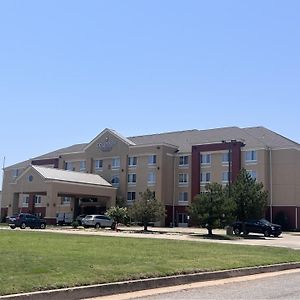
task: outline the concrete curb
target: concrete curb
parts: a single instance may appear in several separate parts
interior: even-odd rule
[[[252,267],[210,272],[205,272],[172,276],[164,277],[135,280],[103,284],[85,286],[70,288],[50,290],[30,293],[18,294],[4,296],[0,296],[0,299],[21,300],[75,300],[123,293],[163,287],[172,286],[204,281],[251,275],[262,273],[281,271],[286,270],[300,268],[300,262],[293,263],[286,263],[273,265]]]

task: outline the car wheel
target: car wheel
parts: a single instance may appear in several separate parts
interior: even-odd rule
[[[235,235],[240,235],[241,232],[239,228],[235,228],[234,231]]]
[[[101,225],[100,223],[96,223],[95,226],[96,229],[98,229],[102,226]]]
[[[275,236],[276,238],[279,237],[279,234],[274,234],[274,238]]]
[[[249,233],[249,232],[245,230],[243,233],[244,235],[248,235]]]
[[[15,226],[10,226],[11,229],[15,229],[17,227]]]
[[[43,223],[40,224],[40,229],[45,229],[46,227],[47,226]]]
[[[34,226],[30,226],[30,229],[34,229],[35,227]]]
[[[25,229],[26,227],[26,225],[23,221],[20,226],[21,229]]]
[[[270,235],[270,234],[269,230],[265,230],[264,232],[264,236],[267,237],[271,236]]]
[[[85,228],[88,228],[88,226],[86,225],[82,226]]]

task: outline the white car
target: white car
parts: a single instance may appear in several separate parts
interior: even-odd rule
[[[101,228],[110,227],[111,229],[115,229],[115,223],[112,219],[107,216],[103,215],[87,215],[86,217],[82,219],[82,224],[85,228],[92,227],[96,228],[97,229]]]

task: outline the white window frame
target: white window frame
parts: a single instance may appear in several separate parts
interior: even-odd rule
[[[28,207],[29,203],[29,195],[24,195],[23,193],[22,200],[22,207]]]
[[[200,164],[203,165],[211,165],[212,157],[211,158],[211,153],[204,153],[200,154]]]
[[[187,155],[181,155],[183,156],[179,156],[179,167],[187,167],[189,164],[189,156]]]
[[[245,151],[245,162],[248,163],[256,163],[257,161],[257,151],[255,150],[249,150]],[[250,157],[250,158],[248,157],[249,155]]]
[[[188,192],[184,191],[183,192],[179,192],[178,197],[178,202],[183,203],[188,203]]]
[[[34,200],[35,207],[36,206],[40,206],[42,203],[42,196],[40,195],[35,195]]]
[[[120,176],[118,175],[113,175],[111,178],[111,183],[113,187],[119,187],[120,185]],[[116,180],[117,178],[117,182],[113,182],[115,178]]]
[[[179,173],[178,176],[178,184],[181,185],[187,185],[189,182],[189,177],[188,175],[190,174],[186,173]]]
[[[229,164],[230,158],[230,156],[229,151],[227,152],[223,152],[222,155],[222,164]]]
[[[148,158],[148,165],[156,165],[157,163],[157,158],[156,154],[152,154],[154,155],[149,155]]]
[[[136,180],[137,178],[136,173],[128,173],[128,180],[127,178],[128,185],[136,185]]]
[[[114,157],[113,159],[112,157],[112,161],[111,168],[114,169],[119,169],[120,167],[120,157]]]
[[[80,160],[80,171],[85,171],[86,169],[86,160]]]
[[[103,168],[103,160],[101,159],[96,159],[95,161],[94,159],[95,169],[96,170],[102,170]]]
[[[203,184],[210,183],[211,181],[211,172],[201,172],[200,175],[200,183]],[[206,180],[203,180],[204,179]],[[208,179],[210,180],[207,180]]]
[[[156,173],[152,171],[150,172],[148,172],[147,181],[148,186],[152,186],[156,184]]]
[[[13,169],[12,172],[12,176],[13,178],[17,178],[20,174],[20,170],[18,169]]]
[[[221,179],[222,183],[228,183],[230,178],[230,174],[229,171],[223,171],[222,174],[222,178]]]
[[[127,194],[127,202],[131,202],[130,203],[135,201],[136,199],[136,192],[134,191],[128,191]],[[128,196],[131,195],[130,197]],[[130,198],[132,199],[129,199]]]
[[[253,170],[247,170],[247,172],[251,177],[253,179],[257,180],[257,171]]]
[[[128,167],[131,167],[132,168],[137,166],[137,156],[129,156],[128,159]]]

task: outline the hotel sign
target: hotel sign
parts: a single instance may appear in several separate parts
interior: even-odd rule
[[[106,137],[104,142],[99,143],[98,146],[99,149],[104,152],[110,152],[117,143],[118,142],[109,139],[109,137]]]

